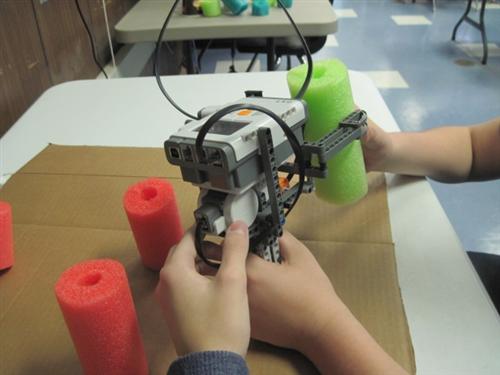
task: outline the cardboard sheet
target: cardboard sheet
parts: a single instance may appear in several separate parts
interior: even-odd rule
[[[182,222],[186,228],[194,223],[193,217],[198,189],[182,181],[179,169],[167,163],[162,149],[54,146],[50,146],[31,161],[4,186],[2,195],[8,202],[19,196],[32,197],[30,200],[17,200],[15,222],[26,223],[128,230],[129,226],[125,216],[117,214],[122,212],[122,196],[128,186],[146,177],[167,177],[172,181],[179,200],[182,204]],[[354,205],[341,207],[333,206],[319,200],[313,195],[303,194],[295,210],[288,218],[287,229],[303,240],[324,240],[349,242],[392,243],[389,222],[384,178],[382,174],[369,174],[370,191],[368,199],[364,199]],[[54,205],[66,208],[59,210],[53,210]],[[85,210],[85,215],[80,215],[81,210]]]
[[[77,374],[82,372],[68,332],[54,296],[53,287],[60,274],[71,265],[86,259],[113,258],[123,263],[128,275],[152,374],[165,374],[170,362],[175,358],[175,351],[168,337],[168,332],[153,294],[157,281],[157,274],[144,268],[141,263],[120,201],[127,186],[147,176],[167,176],[174,184],[182,212],[182,220],[185,228],[193,222],[192,215],[197,190],[181,180],[177,169],[168,165],[161,149],[82,147],[50,146],[10,179],[0,192],[0,198],[13,205],[16,265],[10,270],[0,274],[0,353],[2,374]],[[415,370],[412,348],[398,285],[393,246],[391,242],[384,178],[378,175],[370,177],[370,193],[364,200],[349,208],[334,208],[320,202],[313,196],[306,196],[290,217],[287,228],[307,244],[331,279],[338,293],[361,322],[389,354],[413,374]],[[298,353],[254,342],[247,358],[251,373],[303,374],[316,372],[310,362]]]

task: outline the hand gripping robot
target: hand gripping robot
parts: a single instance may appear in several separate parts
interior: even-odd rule
[[[302,44],[307,58],[307,75],[301,88],[294,99],[267,98],[259,91],[247,91],[244,98],[226,106],[204,108],[194,117],[178,106],[164,89],[159,73],[159,64],[162,43],[167,26],[180,0],[175,0],[159,34],[156,45],[154,69],[158,86],[168,101],[183,114],[191,118],[180,130],[165,141],[164,146],[167,159],[171,164],[179,166],[184,180],[200,187],[198,206],[194,213],[196,224],[195,246],[199,257],[210,266],[218,267],[218,263],[208,260],[203,251],[202,242],[206,235],[224,236],[226,230],[233,221],[240,220],[245,221],[249,228],[250,249],[266,260],[280,262],[278,239],[282,234],[285,219],[297,202],[302,192],[309,193],[314,190],[314,179],[327,177],[327,161],[351,142],[361,137],[366,130],[367,113],[356,110],[340,123],[338,127],[319,140],[311,143],[304,141],[304,127],[308,118],[307,104],[302,100],[312,76],[313,61],[306,41],[289,13],[283,0],[277,0],[289,20]],[[295,154],[294,162],[288,161]]]
[[[366,130],[367,114],[357,109],[341,122],[338,127],[316,142],[306,142],[303,135],[308,116],[307,105],[303,100],[263,97],[260,91],[246,91],[246,97],[226,106],[204,108],[198,114],[199,119],[188,122],[164,143],[165,153],[169,162],[180,167],[183,179],[199,187],[198,207],[194,213],[196,224],[196,250],[200,258],[208,264],[217,267],[217,263],[206,258],[202,246],[202,241],[206,235],[224,236],[226,230],[233,221],[242,220],[249,226],[250,249],[268,261],[281,262],[278,239],[282,234],[285,218],[297,201],[302,192],[311,193],[314,189],[314,179],[327,177],[327,161],[351,142],[361,137]],[[294,154],[295,161],[289,161]]]

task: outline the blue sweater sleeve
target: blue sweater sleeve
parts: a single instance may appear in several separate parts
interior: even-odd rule
[[[196,375],[200,374],[209,375],[248,375],[248,369],[245,360],[239,355],[235,353],[227,351],[207,351],[203,352],[198,352],[189,354],[179,358],[172,363],[168,371],[168,375]]]

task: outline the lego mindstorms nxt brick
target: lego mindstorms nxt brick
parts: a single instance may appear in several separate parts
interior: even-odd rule
[[[209,264],[215,264],[206,259],[201,248],[201,240],[208,234],[222,236],[229,225],[236,220],[243,220],[249,227],[250,249],[267,260],[278,262],[280,257],[277,239],[282,233],[282,228],[285,222],[285,209],[291,209],[302,191],[309,192],[313,190],[313,177],[325,177],[327,173],[326,164],[330,158],[348,144],[362,135],[366,126],[366,112],[355,111],[343,121],[338,128],[315,143],[304,142],[303,132],[307,117],[307,106],[301,99],[263,98],[260,93],[251,92],[250,96],[220,108],[208,107],[200,111],[200,120],[190,121],[167,140],[164,144],[166,156],[169,162],[180,167],[183,179],[199,187],[198,207],[195,213],[198,255]],[[299,174],[299,182],[288,186],[294,174]],[[295,161],[289,162],[292,155],[296,156]],[[287,174],[285,179],[279,172]]]

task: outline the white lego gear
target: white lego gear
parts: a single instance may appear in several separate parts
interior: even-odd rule
[[[250,189],[245,192],[246,193],[235,195],[229,193],[224,202],[223,210],[227,228],[232,223],[239,220],[245,222],[250,227],[254,222],[258,212],[259,202],[255,190]]]

